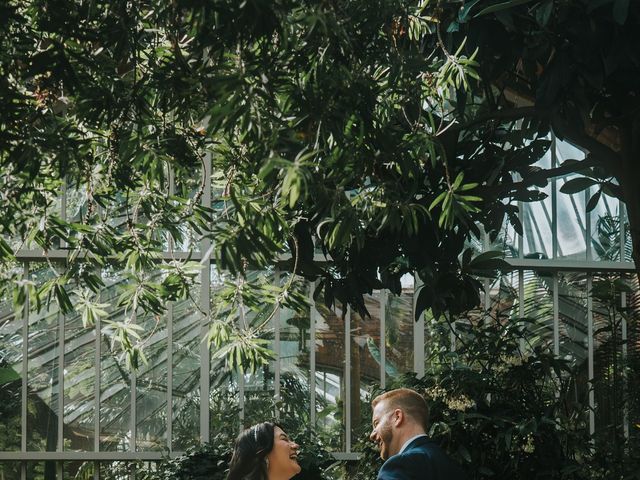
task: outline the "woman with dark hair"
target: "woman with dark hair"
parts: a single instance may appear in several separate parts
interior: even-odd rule
[[[271,422],[263,422],[247,429],[240,433],[236,440],[227,480],[287,480],[299,473],[301,469],[297,461],[297,453],[299,446],[292,440],[288,436],[279,425]]]

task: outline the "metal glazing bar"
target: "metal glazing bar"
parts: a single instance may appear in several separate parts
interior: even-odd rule
[[[528,259],[507,258],[503,259],[513,268],[522,268],[527,270],[562,271],[582,271],[586,272],[590,271],[607,272],[627,272],[631,273],[635,271],[635,267],[633,262],[623,262],[599,260],[592,260],[584,261],[565,259]]]
[[[166,446],[169,452],[171,452],[173,444],[172,439],[173,404],[173,317],[174,307],[173,303],[169,303],[167,307],[166,317],[167,321],[167,356],[166,360],[167,364],[167,382],[166,417]]]
[[[485,311],[489,311],[491,305],[490,290],[491,286],[490,281],[487,277],[483,280],[484,300],[484,307]],[[489,236],[484,229],[482,229],[483,251],[485,252],[489,251],[491,247],[490,242]]]
[[[15,252],[15,256],[16,260],[24,262],[41,262],[50,261],[56,263],[60,263],[66,260],[73,252],[78,260],[85,258],[86,252],[76,253],[68,249],[53,249],[45,253],[42,249],[21,249]],[[173,252],[169,251],[164,251],[150,259],[150,261],[160,263],[169,260],[188,260],[198,261],[202,260],[205,252],[197,251],[177,251]],[[109,258],[115,259],[114,256]]]
[[[172,428],[173,422],[173,333],[173,323],[174,303],[168,303],[166,315],[167,321],[167,397],[166,414],[166,445],[169,452],[173,450],[173,432]],[[175,194],[175,173],[171,165],[167,165],[167,170],[168,192],[171,197]],[[168,251],[173,251],[175,246],[173,238],[171,234],[167,234]]]
[[[411,320],[413,324],[413,343],[414,363],[413,368],[416,374],[417,378],[422,378],[425,373],[425,340],[424,313],[420,315],[419,319],[415,322],[415,317],[418,293],[423,286],[421,281],[418,276],[414,276],[414,291],[412,307],[412,316]]]
[[[131,436],[129,448],[130,452],[135,452],[137,448],[137,375],[134,369],[130,373],[130,386],[131,390],[130,397],[130,434]],[[132,317],[132,323],[136,322],[135,313]]]
[[[23,317],[22,336],[22,366],[21,399],[21,452],[27,452],[27,429],[28,413],[27,409],[28,381],[28,350],[29,342],[28,331],[29,313],[30,307],[28,294],[26,295],[25,302],[22,313]],[[29,266],[26,262],[23,266],[23,274],[25,279],[29,279]],[[26,478],[26,466],[23,464],[23,473]]]
[[[310,338],[308,346],[309,350],[310,373],[309,376],[310,402],[310,421],[312,428],[310,430],[312,434],[315,432],[316,422],[316,326],[317,314],[313,298],[313,294],[315,287],[315,281],[310,285],[309,293],[310,311],[309,309],[310,321]]]
[[[362,456],[362,454],[358,452],[333,452],[330,454],[334,457],[333,458],[339,461],[355,461],[359,460]]]
[[[558,221],[557,223],[558,205],[557,178],[552,176],[551,183],[551,200],[552,206],[551,219],[552,241],[552,258],[557,258],[559,253],[558,234]],[[557,142],[555,134],[551,131],[551,168],[556,168],[558,163],[557,154]]]
[[[619,224],[620,240],[619,238],[620,246],[620,255],[619,260],[624,263],[626,254],[626,231],[625,227],[626,217],[626,207],[624,203],[620,201],[619,206]]]
[[[345,361],[344,376],[345,381],[344,404],[345,432],[345,452],[351,452],[351,311],[350,307],[346,307],[347,309],[344,315],[344,346],[345,354],[344,363]]]
[[[210,387],[210,357],[209,346],[207,339],[209,324],[211,285],[211,269],[210,262],[204,262],[204,267],[201,272],[200,307],[202,313],[200,331],[200,438],[202,443],[209,442],[209,409]],[[201,204],[207,208],[211,207],[211,173],[212,165],[211,154],[209,151],[204,158],[204,190],[201,199]],[[211,243],[210,239],[203,237],[200,242],[200,249],[203,255],[210,251]]]
[[[328,400],[327,387],[327,375],[326,371],[327,370],[323,371],[323,391],[322,389],[323,394],[323,398],[326,402]],[[325,414],[323,421],[323,425],[326,427],[328,423],[328,419],[326,415]]]
[[[524,255],[524,232],[525,234],[524,225],[524,218],[525,214],[524,209],[524,202],[520,201],[517,202],[518,210],[518,216],[521,221],[522,229],[522,234],[518,234],[518,257],[523,259]],[[520,175],[516,173],[516,177],[519,181],[522,179]]]
[[[178,451],[173,452],[169,455],[162,451],[105,451],[101,452],[83,451],[72,451],[68,450],[63,452],[47,451],[13,452],[0,451],[0,461],[19,461],[32,462],[55,461],[98,461],[102,462],[111,461],[160,461],[167,458],[177,458],[185,453]]]
[[[57,440],[56,451],[60,451],[64,450],[64,358],[65,336],[65,318],[59,310],[57,314],[58,320],[58,379],[57,377],[58,389],[57,434]]]
[[[559,282],[558,273],[554,271],[553,276],[553,343],[553,348],[554,354],[557,358],[560,353],[560,337],[559,330],[560,332],[559,317]]]
[[[210,368],[210,361],[209,346],[207,341],[208,327],[209,301],[210,269],[208,263],[203,270],[201,277],[200,307],[203,311],[200,323],[200,379],[199,383],[200,393],[200,425],[200,438],[202,443],[209,442],[209,412]]]
[[[239,413],[239,431],[242,431],[244,427],[245,411],[245,379],[244,374],[238,365],[237,372],[238,381]],[[248,326],[245,318],[244,307],[241,296],[239,301],[238,311],[240,327],[244,329],[248,328]]]
[[[520,319],[524,318],[525,314],[525,303],[524,280],[524,270],[520,269],[518,271],[518,315]],[[520,337],[519,344],[520,352],[523,353],[525,349],[525,339]]]
[[[586,255],[587,261],[592,261],[592,247],[591,243],[592,231],[591,233],[592,225],[591,220],[592,216],[592,212],[586,212],[586,205],[590,197],[590,188],[587,188],[584,192],[585,214],[585,225],[586,235],[585,239],[586,247]],[[600,270],[596,268],[595,270]]]
[[[386,319],[388,295],[387,290],[381,290],[379,295],[380,307],[380,342],[379,340],[380,348],[380,387],[385,390],[386,386]]]
[[[68,186],[66,176],[64,180],[63,180],[60,194],[61,200],[60,217],[63,221],[67,221],[67,192]],[[64,249],[67,245],[66,241],[60,238],[60,247]]]
[[[281,381],[281,347],[280,343],[281,315],[281,309],[279,305],[277,305],[275,314],[273,315],[274,345],[274,396],[276,403],[274,415],[276,419],[280,419],[280,412],[278,405],[281,399],[280,385]],[[277,268],[274,275],[274,282],[276,286],[280,286],[280,272]]]
[[[168,193],[171,196],[175,195],[175,173],[171,165],[168,165],[167,168]],[[173,236],[167,232],[167,243],[169,252],[173,252],[175,246]]]
[[[95,322],[95,340],[94,365],[96,369],[94,375],[94,442],[93,440],[94,451],[98,452],[100,449],[100,419],[101,387],[101,374],[102,370],[101,365],[101,321],[98,315]],[[98,294],[99,300],[100,298],[100,294]]]
[[[622,364],[623,391],[624,393],[623,397],[625,400],[623,406],[623,430],[625,439],[629,439],[629,413],[628,402],[626,401],[628,389],[627,362],[628,349],[627,345],[628,337],[626,317],[622,316],[621,323],[621,334],[622,346],[621,350]],[[627,306],[627,297],[626,292],[621,292],[621,305],[623,312]]]
[[[589,409],[589,432],[592,436],[595,432],[595,403],[594,380],[594,360],[593,315],[593,306],[592,297],[590,293],[592,289],[592,276],[589,272],[587,275],[587,305],[588,357],[588,377],[589,393],[588,397]]]

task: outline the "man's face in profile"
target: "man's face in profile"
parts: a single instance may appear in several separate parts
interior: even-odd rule
[[[372,424],[373,428],[369,438],[378,445],[380,452],[380,456],[384,461],[397,452],[392,452],[393,432],[391,420],[394,410],[388,410],[387,407],[386,402],[382,401],[382,402],[377,403],[372,412]]]

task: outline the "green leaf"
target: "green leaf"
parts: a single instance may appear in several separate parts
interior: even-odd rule
[[[0,236],[0,259],[13,259],[14,257],[14,253],[12,249],[2,236]]]
[[[482,10],[473,17],[475,18],[491,13],[499,12],[519,5],[532,2],[534,0],[511,0],[509,1],[492,5]]]
[[[429,211],[433,210],[438,204],[443,201],[449,192],[447,191],[443,191],[445,192],[440,193],[432,202],[429,207]]]
[[[554,0],[548,0],[541,4],[536,10],[535,16],[538,23],[541,27],[546,27],[553,11],[554,5]]]
[[[424,311],[429,309],[432,305],[434,300],[434,292],[432,287],[426,284],[421,286],[417,297],[415,309],[415,316],[414,320],[417,322]]]
[[[458,22],[461,23],[465,23],[469,14],[470,10],[481,0],[472,0],[468,1],[465,1],[463,6],[462,7],[459,11],[458,16]]]
[[[464,445],[460,444],[458,447],[458,454],[468,463],[472,463],[472,459],[469,451]]]
[[[471,260],[468,265],[468,269],[475,272],[482,271],[486,271],[505,270],[510,268],[510,266],[503,258],[505,253],[495,250],[497,251],[488,251],[480,254]]]
[[[461,170],[461,172],[459,172],[451,188],[454,191],[456,191],[461,184],[464,178],[464,174]]]
[[[602,194],[602,190],[598,190],[595,194],[591,196],[591,197],[587,203],[586,208],[586,212],[588,213],[592,211],[596,207],[599,200]]]
[[[630,0],[615,0],[613,7],[613,17],[616,22],[620,25],[625,25],[628,15]]]
[[[20,379],[20,375],[11,367],[2,367],[0,370],[0,385],[18,380]]]
[[[567,194],[574,194],[584,190],[596,184],[597,183],[594,179],[586,177],[581,177],[572,179],[564,183],[560,189],[560,192]]]

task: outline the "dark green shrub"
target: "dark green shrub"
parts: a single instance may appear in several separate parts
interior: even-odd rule
[[[588,434],[588,413],[586,393],[578,389],[580,368],[567,360],[554,357],[543,343],[521,346],[523,338],[536,338],[536,323],[528,320],[508,321],[504,318],[481,317],[470,320],[465,329],[458,327],[455,353],[450,351],[450,332],[446,322],[433,322],[429,346],[428,370],[423,379],[408,374],[393,381],[389,389],[403,386],[415,389],[425,395],[431,407],[429,435],[439,442],[467,471],[470,479],[496,478],[501,479],[580,479],[595,478],[590,464],[595,458]],[[361,442],[356,448],[364,453],[362,459],[351,470],[350,477],[360,480],[375,479],[380,463],[378,453],[365,440],[367,431],[363,429]]]

